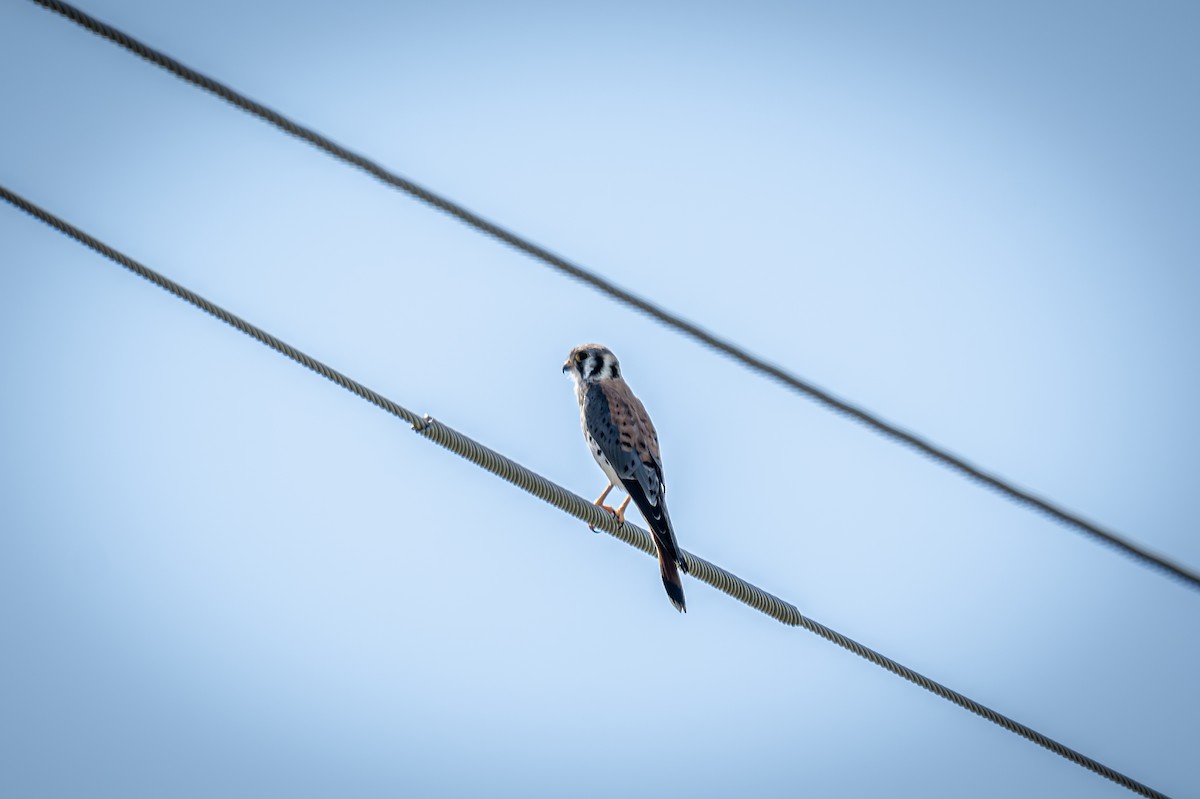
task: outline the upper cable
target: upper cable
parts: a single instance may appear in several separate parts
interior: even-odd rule
[[[1038,512],[1060,524],[1085,534],[1195,590],[1200,590],[1200,574],[977,466],[939,446],[825,390],[659,306],[461,206],[253,100],[61,0],[32,0],[173,74],[333,156],[507,244],[724,355],[845,416],[1026,507]]]

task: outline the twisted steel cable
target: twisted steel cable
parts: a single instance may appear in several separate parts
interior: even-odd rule
[[[409,423],[417,433],[571,515],[653,556],[656,552],[648,532],[627,522],[621,523],[594,504],[427,415],[423,417],[385,397],[181,285],[107,245],[0,185],[0,198],[105,257],[393,415]],[[963,708],[1141,796],[1165,799],[1165,795],[1035,730],[981,704],[803,615],[795,606],[709,562],[685,551],[690,575],[789,626],[799,626]]]
[[[161,68],[333,156],[499,240],[720,353],[810,399],[932,459],[939,464],[1061,524],[1089,536],[1191,588],[1200,591],[1200,574],[1005,480],[974,465],[956,455],[761,358],[574,263],[486,219],[457,204],[253,100],[61,0],[31,0]]]

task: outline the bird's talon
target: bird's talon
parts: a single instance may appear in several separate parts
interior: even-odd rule
[[[627,496],[626,498],[619,508],[614,511],[619,523],[623,524],[625,520],[625,512],[631,500],[631,496]]]
[[[612,507],[601,503],[594,503],[601,509],[614,515],[617,519],[619,523],[623,523],[624,519],[624,514]],[[591,531],[595,533],[601,532],[594,526],[589,524],[588,526]]]

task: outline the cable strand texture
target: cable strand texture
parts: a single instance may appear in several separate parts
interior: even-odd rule
[[[647,532],[627,522],[618,523],[613,516],[597,508],[594,504],[427,415],[420,416],[181,285],[107,245],[0,185],[0,197],[15,207],[145,279],[385,411],[409,423],[417,433],[554,506],[652,556],[655,548]],[[807,617],[794,606],[695,555],[683,551],[692,576],[787,625],[801,627],[985,719],[1142,796],[1165,799],[1164,794],[987,707]]]
[[[36,3],[109,40],[153,64],[341,160],[488,235],[593,288],[765,376],[882,435],[915,450],[938,463],[1062,525],[1088,535],[1194,589],[1200,590],[1200,574],[1050,502],[974,465],[964,459],[849,402],[624,289],[598,275],[486,219],[457,204],[253,100],[60,0],[31,0]]]

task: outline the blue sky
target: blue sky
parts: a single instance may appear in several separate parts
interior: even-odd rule
[[[402,424],[12,210],[0,207],[0,349],[6,369],[0,404],[0,623],[6,650],[0,665],[0,793],[21,796],[443,796],[856,795],[1117,797],[1127,792],[807,634],[784,627],[691,580],[685,617],[665,601],[654,562],[417,438]],[[1189,4],[692,4],[174,3],[90,0],[82,8],[339,141],[803,376],[1194,569],[1200,567],[1196,534],[1199,180],[1197,11]],[[559,367],[570,346],[595,339],[611,346],[658,426],[680,544],[795,603],[804,613],[1171,796],[1198,792],[1200,596],[815,406],[196,90],[30,3],[0,6],[0,183],[414,410],[431,414],[587,497],[605,484],[579,437],[576,403]]]

